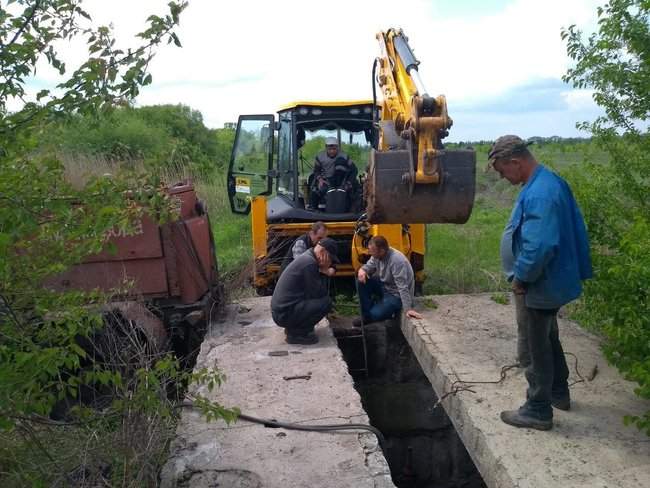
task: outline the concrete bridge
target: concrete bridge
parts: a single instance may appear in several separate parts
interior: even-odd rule
[[[351,374],[347,371],[361,366],[362,342],[350,336],[343,319],[318,325],[319,344],[315,346],[286,345],[283,332],[270,320],[268,299],[250,299],[229,308],[227,316],[214,324],[201,349],[196,367],[219,367],[228,377],[221,389],[208,394],[226,406],[237,406],[247,415],[300,424],[372,423],[386,434],[384,453],[372,434],[365,432],[318,433],[269,428],[241,421],[227,427],[223,422],[207,423],[194,411],[184,411],[178,430],[178,436],[162,476],[163,487],[404,487],[453,486],[502,488],[555,487],[626,488],[650,486],[650,439],[622,422],[623,415],[644,413],[650,406],[633,394],[634,385],[621,379],[617,371],[609,367],[599,351],[598,340],[567,320],[561,320],[560,329],[572,376],[572,408],[569,412],[556,411],[554,429],[547,432],[511,428],[500,421],[499,411],[519,407],[525,394],[525,380],[519,368],[503,368],[515,362],[514,307],[493,302],[488,295],[437,296],[422,301],[424,320],[370,326],[365,333],[370,371]]]

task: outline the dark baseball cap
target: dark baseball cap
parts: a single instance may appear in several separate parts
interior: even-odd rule
[[[523,152],[529,145],[533,144],[533,141],[528,142],[515,135],[504,135],[497,139],[492,146],[488,154],[488,168],[493,166],[493,165],[496,160],[506,158]]]
[[[336,264],[341,262],[337,256],[338,248],[337,242],[333,239],[329,238],[325,238],[321,240],[316,244],[325,248],[330,256],[332,262]]]

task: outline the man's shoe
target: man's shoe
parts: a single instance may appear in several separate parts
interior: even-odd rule
[[[530,428],[540,430],[550,430],[553,425],[552,419],[546,420],[541,420],[534,417],[523,414],[518,410],[513,410],[509,411],[503,411],[500,415],[502,421],[510,425],[521,428]]]
[[[287,334],[286,337],[286,343],[291,344],[307,345],[311,345],[315,344],[319,342],[318,336],[315,333],[311,332],[305,335],[301,335]]]
[[[571,405],[570,396],[566,395],[568,396],[558,397],[552,397],[551,402],[552,406],[557,409],[565,411],[569,411],[571,407]]]
[[[361,318],[359,317],[358,317],[354,319],[352,323],[353,327],[361,328],[363,326],[363,322]]]

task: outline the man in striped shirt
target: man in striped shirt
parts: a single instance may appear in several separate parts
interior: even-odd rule
[[[310,231],[296,239],[284,258],[281,267],[282,272],[287,268],[290,263],[310,249],[311,249],[322,240],[327,237],[327,229],[325,223],[318,221],[312,224]],[[335,272],[334,266],[328,270],[330,278]]]

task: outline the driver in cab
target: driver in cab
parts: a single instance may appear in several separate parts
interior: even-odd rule
[[[310,204],[313,209],[324,207],[324,198],[327,192],[331,188],[338,188],[347,185],[351,187],[354,183],[356,176],[356,167],[347,154],[340,150],[337,138],[333,137],[328,137],[325,141],[325,150],[320,152],[315,158],[313,173],[313,178],[311,187]]]

